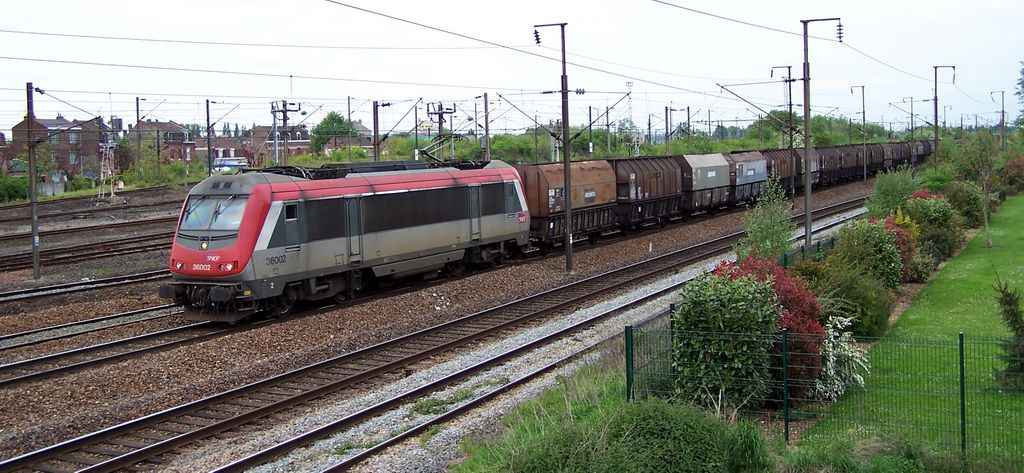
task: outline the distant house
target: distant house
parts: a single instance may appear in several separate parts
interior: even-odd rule
[[[141,139],[142,146],[147,147],[155,152],[163,162],[168,163],[175,161],[182,161],[189,162],[195,157],[197,150],[197,145],[194,138],[186,127],[173,121],[164,122],[153,120],[147,120],[137,124],[137,129],[130,124],[127,136],[134,143],[136,139]],[[205,140],[203,146],[205,150]]]
[[[0,132],[0,169],[4,169],[8,166],[11,159],[13,159],[13,156],[9,155],[9,148],[7,144],[6,137],[4,133]]]
[[[278,126],[277,145],[280,164],[284,164],[286,156],[298,155],[310,152],[310,134],[308,128],[304,125],[289,126],[287,131]],[[251,132],[251,162],[252,166],[268,166],[273,164],[275,145],[272,126],[253,126]]]
[[[37,144],[37,152],[45,153],[44,158],[48,158],[56,170],[67,176],[74,176],[98,167],[99,159],[104,148],[109,145],[112,138],[105,124],[100,121],[70,121],[58,114],[54,119],[35,118],[32,124],[32,135]],[[29,141],[29,123],[26,117],[12,128],[12,138],[9,147],[8,153],[15,156],[25,151]]]

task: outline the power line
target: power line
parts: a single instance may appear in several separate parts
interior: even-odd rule
[[[710,17],[747,26],[799,37],[804,36],[800,33],[753,23],[707,12],[679,5],[661,0],[652,0],[653,2]],[[809,35],[810,38],[827,41],[836,42],[836,40],[829,38]]]
[[[463,85],[432,83],[424,83],[401,81],[328,77],[324,76],[310,76],[274,73],[268,73],[245,71],[231,71],[208,69],[161,66],[93,62],[50,59],[0,56],[0,60],[52,63],[124,68],[157,70],[181,72],[191,72],[263,77],[280,78],[293,78],[300,79],[366,83],[436,87],[441,87],[478,90],[488,88],[496,90],[512,90],[521,91],[521,88],[496,87],[488,87],[477,85]]]
[[[802,37],[801,33],[776,28],[736,19],[699,10],[674,4],[663,0],[650,0],[656,3],[711,17],[722,20],[757,28],[789,35]],[[838,42],[861,55],[886,67],[914,78],[926,81],[932,81],[932,79],[914,74],[879,59],[853,46],[847,42],[840,41],[830,38],[811,35],[807,37],[819,40],[831,42]]]
[[[551,61],[560,62],[560,58],[551,57],[510,46],[425,24],[384,13],[349,4],[336,0],[324,0],[325,2],[352,9],[404,23],[409,24],[441,33],[497,47]],[[605,74],[689,93],[713,97],[717,96],[711,93],[698,91],[638,77],[572,62],[567,62],[567,64],[584,69]]]
[[[450,47],[428,46],[347,46],[273,43],[230,42],[216,41],[186,40],[155,38],[129,37],[79,34],[0,29],[0,33],[18,34],[57,37],[92,39],[123,41],[200,45],[282,48],[305,49],[361,50],[458,50],[491,49],[494,47],[468,46],[454,46]]]

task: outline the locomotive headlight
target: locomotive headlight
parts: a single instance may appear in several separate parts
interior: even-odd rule
[[[235,263],[233,262],[229,262],[224,265],[224,269],[227,271],[232,271],[235,267]]]
[[[200,249],[202,250],[206,250],[208,247],[208,242],[206,241],[202,241],[200,244]]]
[[[184,262],[180,261],[176,261],[174,264],[175,269],[177,270],[181,270],[184,266]]]

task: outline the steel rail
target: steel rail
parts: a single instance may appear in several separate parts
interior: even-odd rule
[[[152,312],[175,308],[175,304],[165,304],[163,305],[124,312],[56,325],[38,328],[0,336],[0,350],[9,350],[79,335],[98,331],[113,327],[161,318],[180,313],[180,311],[172,311],[168,313],[154,315],[149,317],[134,320],[124,324],[111,325],[65,333],[58,335],[10,345],[2,345],[6,342],[46,332],[56,331],[105,322],[119,318],[129,317]]]
[[[153,225],[177,222],[179,216],[171,216],[137,220],[131,220],[111,223],[100,225],[94,225],[42,231],[38,233],[40,237],[57,236],[61,236],[78,233],[91,232],[105,229],[131,227]],[[31,232],[22,232],[20,233],[15,233],[0,235],[0,242],[16,240],[31,240]]]
[[[170,276],[170,272],[166,270],[156,270],[145,272],[77,282],[0,292],[0,302],[23,300],[90,289],[111,287],[158,279],[162,279]]]
[[[88,367],[111,362],[142,354],[165,350],[185,344],[216,338],[230,332],[241,330],[245,327],[214,328],[214,324],[210,322],[201,322],[193,324],[162,330],[132,337],[65,351],[10,363],[0,366],[0,388],[78,370]],[[197,331],[201,333],[192,334]]]

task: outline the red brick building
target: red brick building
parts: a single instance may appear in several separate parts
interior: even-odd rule
[[[310,136],[308,128],[304,125],[290,127],[291,131],[287,132],[280,126],[278,132],[278,150],[280,161],[284,162],[285,156],[289,156],[310,153]],[[251,131],[251,164],[255,166],[269,166],[273,164],[274,152],[274,139],[271,126],[254,126]]]
[[[98,167],[99,159],[105,148],[114,144],[114,138],[109,128],[101,119],[86,121],[68,120],[60,115],[53,119],[35,118],[32,125],[32,135],[36,142],[37,158],[44,160],[46,164],[70,178],[85,173],[94,173]],[[14,157],[24,153],[29,142],[27,117],[12,128],[12,136],[7,155]]]
[[[142,147],[146,150],[144,156],[154,152],[160,157],[162,162],[167,163],[178,161],[184,161],[188,162],[196,158],[197,144],[186,127],[173,121],[164,122],[152,120],[148,120],[138,124],[137,130],[129,123],[128,137],[134,146],[137,139],[141,139]],[[201,147],[205,149],[205,140]]]

